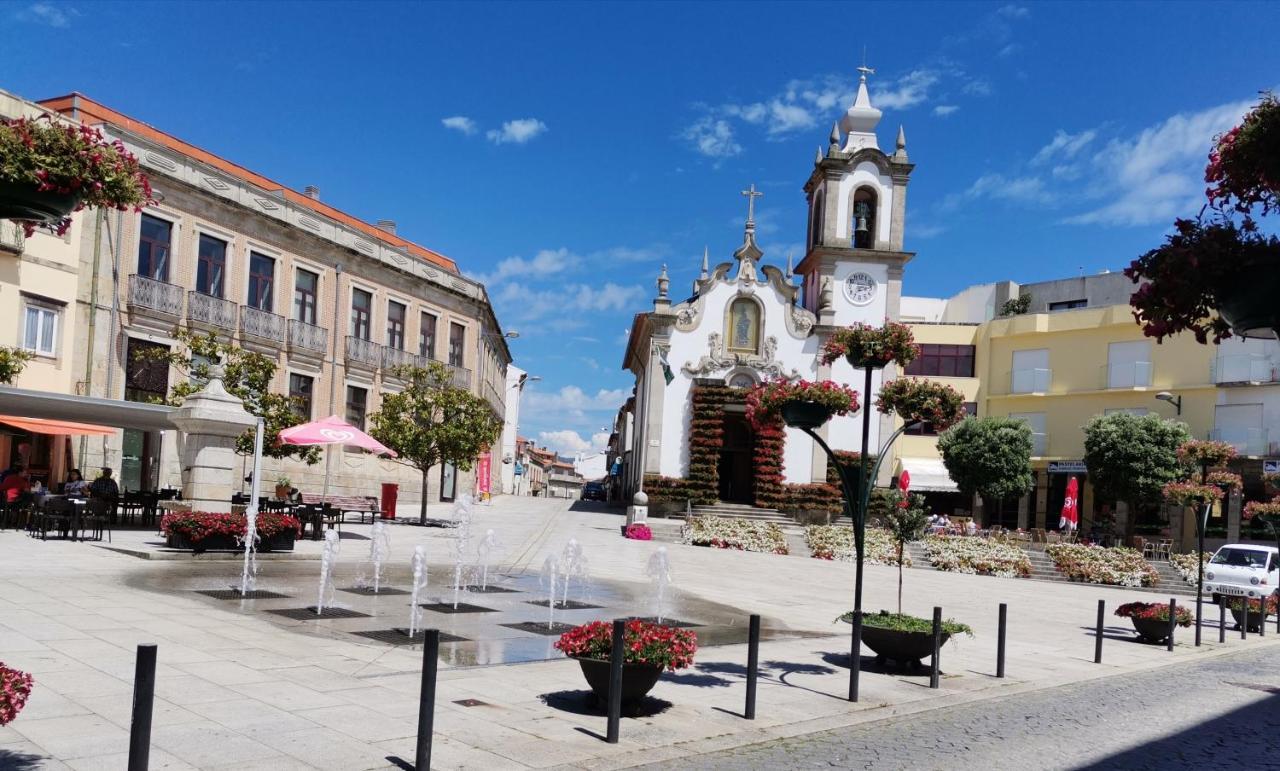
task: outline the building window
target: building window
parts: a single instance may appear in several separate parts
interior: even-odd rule
[[[1049,349],[1028,349],[1012,351],[1011,393],[1047,393],[1050,389],[1053,374],[1049,366]]]
[[[172,224],[164,220],[144,214],[141,219],[137,274],[158,281],[167,282],[169,271],[169,256],[172,232]]]
[[[1047,413],[1040,412],[1038,413],[1009,413],[1008,418],[1025,421],[1032,431],[1032,457],[1042,457],[1048,454],[1047,439]]]
[[[449,349],[449,364],[456,367],[463,367],[465,345],[466,327],[460,323],[453,322],[450,326]]]
[[[976,346],[967,345],[920,344],[918,356],[906,367],[905,374],[919,376],[937,376],[970,377],[974,376]]]
[[[760,321],[760,306],[750,299],[746,298],[739,298],[731,303],[729,313],[729,350],[754,354],[758,352]]]
[[[1152,378],[1151,345],[1148,341],[1128,341],[1122,342],[1110,343],[1108,347],[1108,360],[1106,374],[1106,388],[1128,388],[1151,386]]]
[[[131,338],[127,342],[125,380],[125,400],[137,402],[159,402],[168,395],[169,364],[165,356],[170,352],[167,345]]]
[[[430,359],[436,359],[436,339],[437,317],[431,314],[425,312],[421,314],[420,336],[419,341],[419,354]]]
[[[315,326],[317,322],[318,274],[302,269],[296,270],[294,304],[294,318],[298,321]]]
[[[908,435],[925,436],[937,436],[939,432],[934,427],[930,422],[922,422],[906,429],[904,433]],[[976,416],[977,412],[977,402],[965,402],[963,406],[966,416]]]
[[[351,335],[362,340],[370,340],[371,326],[372,294],[367,291],[353,288],[351,318]]]
[[[271,313],[274,309],[273,302],[275,260],[259,253],[250,252],[250,262],[248,303],[250,307]]]
[[[226,265],[226,256],[227,242],[205,234],[201,234],[199,240],[196,290],[200,293],[220,298],[224,296],[224,284]]]
[[[871,188],[863,187],[856,190],[854,197],[852,223],[853,227],[852,242],[854,248],[862,248],[869,249],[875,247],[877,219],[877,195]]]
[[[314,378],[306,375],[291,373],[289,377],[289,395],[294,412],[300,422],[310,421],[312,417],[312,399]]]
[[[407,309],[404,304],[393,301],[388,301],[387,320],[387,346],[397,350],[404,350],[404,345],[406,313]]]
[[[814,197],[810,228],[809,241],[809,246],[811,247],[822,242],[824,223],[825,196],[820,190]]]
[[[1076,299],[1072,300],[1051,302],[1047,305],[1050,312],[1082,308],[1087,307],[1087,299]]]
[[[25,308],[23,336],[23,349],[45,356],[56,356],[59,314],[57,309],[41,304],[37,304],[28,300]]]
[[[367,407],[367,389],[354,386],[347,386],[346,393],[346,422],[354,427],[364,430]]]

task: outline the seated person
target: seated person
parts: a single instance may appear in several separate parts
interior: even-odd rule
[[[63,493],[68,496],[77,497],[83,497],[88,494],[89,484],[82,476],[78,469],[71,469],[68,474],[68,478],[63,487]]]
[[[966,522],[964,528],[965,534],[971,536],[976,534],[977,527],[974,521],[971,519]]]
[[[291,486],[288,490],[285,501],[291,504],[298,504],[302,503],[302,495],[298,488]]]
[[[120,493],[118,485],[112,477],[112,469],[104,466],[101,470],[101,475],[96,479],[92,483],[89,487],[91,497],[98,498],[110,501],[114,501],[118,499]]]
[[[936,524],[941,527],[950,527],[951,523],[948,517],[944,514],[940,515]]]
[[[8,504],[21,503],[30,497],[30,482],[24,467],[17,465],[11,469],[9,474],[0,483],[0,495],[3,495],[3,501]]]

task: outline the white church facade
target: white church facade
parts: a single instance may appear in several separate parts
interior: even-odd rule
[[[875,131],[882,114],[870,104],[864,68],[854,103],[832,130],[827,150],[819,150],[804,190],[808,203],[806,253],[798,265],[784,269],[766,263],[755,238],[754,187],[746,191],[749,211],[742,243],[729,260],[713,266],[706,255],[689,299],[673,300],[664,265],[651,311],[636,314],[622,366],[635,375],[634,395],[621,409],[615,429],[615,462],[612,466],[616,494],[624,498],[661,480],[689,479],[692,460],[704,459],[692,472],[705,484],[709,473],[719,501],[759,506],[754,490],[757,462],[754,432],[744,417],[746,389],[770,379],[835,380],[861,391],[863,376],[842,359],[831,365],[820,365],[818,355],[825,338],[835,329],[859,322],[875,325],[899,319],[904,266],[915,256],[904,250],[906,191],[911,171],[901,127],[892,154],[881,151]],[[787,428],[782,445],[782,481],[791,485],[827,482],[827,461],[817,444],[800,431]],[[833,420],[820,431],[834,450],[857,451],[861,446],[861,412]],[[719,417],[694,409],[698,388],[716,388]],[[893,429],[892,419],[875,414],[868,444],[873,450]],[[718,438],[718,457],[708,464],[697,449],[701,434]],[[892,367],[875,375],[870,399],[863,393],[862,404],[871,404],[882,377],[894,378]]]

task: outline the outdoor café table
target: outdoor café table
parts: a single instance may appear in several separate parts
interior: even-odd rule
[[[64,500],[74,505],[74,511],[71,520],[68,525],[67,538],[73,540],[79,538],[82,530],[85,513],[87,509],[88,500],[81,497],[70,497],[63,495],[44,495],[39,498],[39,505],[43,509],[49,500],[54,499]]]

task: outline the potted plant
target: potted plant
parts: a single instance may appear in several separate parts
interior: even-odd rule
[[[70,226],[70,213],[89,207],[138,210],[153,202],[150,184],[136,159],[119,140],[108,142],[100,130],[93,127],[59,122],[47,114],[34,119],[22,118],[0,121],[0,217],[21,222],[28,238],[34,234],[36,225],[47,224],[62,236]]]
[[[625,623],[622,698],[623,707],[634,707],[656,684],[663,671],[673,671],[691,666],[697,647],[697,637],[692,631],[632,618]],[[565,632],[553,646],[579,663],[584,676],[598,700],[603,703],[608,697],[610,659],[612,652],[612,624],[604,621],[594,621]]]
[[[245,533],[245,515],[197,511],[169,512],[161,518],[161,530],[166,536],[166,546],[178,549],[191,549],[195,554],[211,550],[236,550]]]
[[[1258,209],[1264,217],[1280,206],[1280,103],[1273,94],[1265,93],[1257,106],[1246,115],[1241,124],[1216,138],[1206,170],[1208,204],[1217,211],[1211,218],[1179,219],[1165,244],[1144,254],[1124,271],[1139,286],[1131,298],[1135,316],[1147,335],[1159,338],[1189,330],[1204,344],[1212,333],[1215,344],[1233,333],[1246,337],[1274,338],[1280,331],[1280,307],[1273,299],[1280,294],[1280,239],[1260,233],[1251,213]],[[1232,212],[1243,215],[1239,226],[1231,220]]]
[[[916,358],[918,351],[910,328],[902,323],[887,321],[881,328],[859,323],[832,332],[823,345],[820,352],[820,363],[829,364],[843,357],[856,369],[880,369],[892,362],[904,367]]]
[[[1160,603],[1134,602],[1121,605],[1114,612],[1116,616],[1129,618],[1142,641],[1154,644],[1166,642],[1169,635],[1169,604]],[[1191,611],[1184,607],[1177,607],[1175,623],[1180,627],[1189,627],[1194,619]]]
[[[964,419],[967,415],[964,405],[964,396],[949,385],[913,378],[899,378],[882,385],[876,402],[877,410],[885,414],[897,414],[906,424],[929,423],[936,432],[941,432]]]
[[[1219,501],[1224,496],[1221,488],[1212,484],[1201,484],[1193,482],[1169,482],[1162,489],[1164,500],[1169,504],[1185,508],[1192,508],[1198,511],[1204,504]]]
[[[296,539],[301,536],[302,525],[299,519],[293,515],[279,512],[260,512],[256,516],[255,525],[258,538],[257,548],[261,551],[292,551],[295,546]]]
[[[1266,613],[1262,613],[1263,607],[1261,599],[1240,597],[1224,598],[1238,628],[1244,624],[1244,612],[1245,602],[1248,603],[1249,622],[1247,632],[1252,633],[1259,633],[1267,615],[1276,615],[1278,608],[1278,603],[1276,594],[1271,594],[1266,599]]]
[[[648,525],[641,523],[634,523],[624,527],[624,537],[629,539],[647,541],[652,540],[652,533],[651,529]]]
[[[846,415],[859,409],[859,398],[856,391],[831,381],[812,382],[803,380],[792,382],[784,379],[762,383],[749,391],[746,398],[747,419],[759,429],[771,424],[780,416],[787,425],[799,428],[815,428],[822,425],[834,415]]]
[[[33,679],[31,675],[20,670],[6,666],[3,662],[0,662],[0,726],[6,726],[15,719],[24,706],[30,694],[33,684]]]
[[[275,480],[274,493],[274,497],[278,500],[287,500],[289,496],[289,492],[292,487],[291,480],[286,476],[282,475]]]

